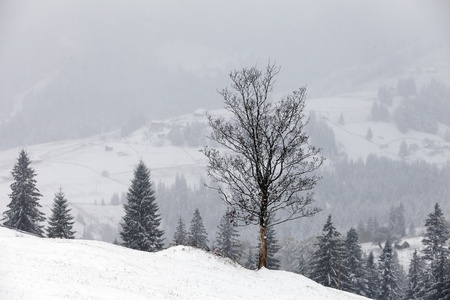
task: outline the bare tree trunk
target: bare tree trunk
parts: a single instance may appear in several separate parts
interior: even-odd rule
[[[259,256],[259,260],[258,269],[260,269],[263,267],[267,268],[267,248],[268,250],[267,243],[267,227],[262,225],[260,225],[260,236],[261,246]]]

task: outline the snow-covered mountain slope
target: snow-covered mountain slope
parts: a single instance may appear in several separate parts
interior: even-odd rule
[[[122,137],[119,131],[89,138],[34,145],[25,148],[37,173],[37,186],[43,195],[41,202],[44,211],[49,217],[54,195],[61,185],[71,205],[73,215],[78,218],[76,224],[77,237],[81,237],[86,226],[90,226],[95,239],[102,239],[112,242],[116,236],[98,233],[104,230],[118,232],[117,228],[123,214],[122,206],[108,205],[114,192],[120,194],[127,191],[133,175],[133,169],[142,158],[152,172],[152,179],[156,184],[163,182],[169,185],[173,183],[177,174],[184,174],[189,185],[200,185],[201,180],[207,180],[205,169],[207,162],[203,154],[199,152],[200,146],[192,147],[186,145],[174,146],[169,138],[170,128],[192,124],[200,124],[205,131],[207,130],[205,111],[199,110],[191,114],[165,120],[151,122],[126,137]],[[406,134],[401,133],[393,123],[367,121],[371,106],[376,97],[376,90],[366,92],[326,98],[307,100],[307,112],[314,110],[333,130],[340,152],[353,159],[366,158],[370,153],[396,159],[401,159],[398,154],[401,141],[417,144],[416,150],[404,159],[411,161],[419,159],[442,165],[447,164],[450,156],[450,144],[439,135],[410,131]],[[5,211],[10,200],[8,196],[12,179],[10,173],[21,148],[14,148],[0,152],[0,212]],[[193,212],[181,212],[172,207],[170,213],[178,215],[183,214],[186,221]],[[370,141],[365,136],[369,126],[374,134]],[[224,114],[223,110],[209,112],[215,115]],[[339,119],[342,114],[346,122],[340,124]],[[107,224],[110,229],[102,229],[103,224]],[[434,148],[428,147],[432,140]],[[206,133],[202,132],[203,140],[208,141],[204,137]],[[447,128],[441,124],[442,132]],[[220,200],[215,205],[220,206]],[[327,163],[333,162],[328,158]]]
[[[322,286],[300,275],[282,271],[261,270],[257,272],[245,269],[230,261],[193,248],[178,246],[156,253],[148,253],[128,249],[99,241],[42,239],[0,227],[0,298],[5,299],[182,299],[336,299],[346,300],[366,298]]]

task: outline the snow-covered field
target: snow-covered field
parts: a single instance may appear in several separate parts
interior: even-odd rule
[[[167,249],[157,253],[141,252],[98,241],[43,239],[0,227],[0,298],[5,300],[22,299],[196,299],[335,299],[348,300],[366,298],[322,286],[300,275],[288,272],[267,270],[251,271],[229,261],[197,249],[180,246]]]

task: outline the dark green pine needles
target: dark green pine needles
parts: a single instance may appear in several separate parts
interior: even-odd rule
[[[13,177],[14,181],[10,186],[12,191],[9,195],[11,202],[6,206],[10,209],[3,213],[4,217],[2,220],[4,221],[4,225],[41,236],[43,236],[43,225],[39,225],[39,223],[45,221],[44,214],[39,209],[41,206],[38,201],[42,196],[36,186],[36,181],[34,178],[36,175],[35,170],[29,166],[31,162],[24,149],[20,153],[11,173]]]
[[[121,224],[122,228],[120,234],[123,240],[123,245],[126,247],[143,251],[154,252],[162,249],[163,245],[163,231],[159,229],[161,219],[158,210],[158,206],[156,202],[155,192],[150,181],[150,172],[143,161],[141,160],[134,171],[134,177],[131,182],[127,195],[127,204],[124,204],[125,215]]]
[[[49,220],[49,226],[47,229],[47,236],[50,238],[73,239],[75,231],[72,231],[73,223],[74,225],[73,217],[70,213],[71,209],[68,209],[68,202],[61,188],[55,195],[52,211],[52,215]]]

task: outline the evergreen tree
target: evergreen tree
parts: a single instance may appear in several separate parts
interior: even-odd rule
[[[358,235],[355,229],[351,228],[347,233],[347,237],[345,241],[345,249],[344,264],[346,271],[346,282],[343,286],[343,289],[350,292],[361,295],[366,296],[368,287],[367,280],[363,263],[362,251],[361,247],[358,243]]]
[[[219,253],[224,256],[236,261],[241,257],[242,246],[239,240],[239,235],[238,231],[233,224],[229,209],[227,211],[223,216],[218,227],[218,231],[216,237],[216,248]]]
[[[245,264],[245,268],[252,270],[254,270],[258,267],[257,266],[252,248],[250,248],[249,251],[246,263]]]
[[[113,195],[112,195],[110,203],[115,206],[120,205],[120,201],[118,193],[113,193]]]
[[[407,275],[408,283],[406,294],[406,299],[423,299],[424,295],[425,281],[425,275],[424,277],[425,268],[423,260],[418,255],[416,249],[410,262],[408,276]]]
[[[150,180],[150,172],[143,161],[141,160],[134,172],[134,176],[127,194],[127,204],[124,204],[125,215],[121,224],[122,228],[120,234],[124,243],[122,244],[126,247],[139,250],[152,252],[161,250],[163,246],[163,231],[159,229],[161,219],[158,213],[158,206],[156,202],[155,193]]]
[[[366,139],[371,140],[373,137],[373,133],[370,127],[369,128],[366,134]]]
[[[392,237],[396,240],[399,240],[406,235],[406,224],[404,214],[404,206],[401,202],[398,207],[391,207],[390,213],[389,216],[389,228],[391,236]]]
[[[198,209],[195,209],[194,216],[193,214],[193,219],[191,221],[190,227],[188,235],[188,245],[193,247],[198,248],[205,250],[209,250],[208,243],[208,239],[206,230],[203,224],[203,220]]]
[[[55,195],[52,211],[52,215],[49,220],[49,225],[47,229],[47,236],[50,238],[56,238],[73,239],[75,231],[72,231],[73,223],[74,225],[73,217],[70,213],[71,209],[68,209],[68,202],[61,188],[59,190]]]
[[[268,225],[266,233],[267,240],[268,244],[267,251],[267,268],[273,270],[278,270],[281,268],[281,264],[279,260],[276,256],[280,248],[276,235],[274,227],[270,225],[272,221],[273,216],[270,216],[268,221]],[[260,238],[258,235],[258,248],[261,248],[261,243]]]
[[[344,117],[342,113],[341,113],[339,117],[338,123],[341,125],[344,125],[345,123]]]
[[[379,269],[381,277],[380,280],[380,284],[379,297],[384,300],[392,300],[401,299],[401,280],[399,272],[398,274],[399,268],[398,261],[395,256],[390,241],[386,241],[385,246],[382,253],[379,258]]]
[[[446,243],[449,238],[449,229],[441,209],[440,210],[439,204],[435,203],[434,212],[429,214],[427,219],[425,223],[426,231],[422,240],[423,245],[425,246],[423,250],[424,258],[428,260],[434,260],[445,248]]]
[[[178,225],[174,234],[174,244],[177,245],[187,245],[187,234],[184,222],[181,216],[180,217],[178,223]]]
[[[422,240],[423,245],[425,246],[422,251],[424,254],[424,259],[429,262],[429,267],[426,274],[426,279],[425,295],[427,299],[450,299],[450,251],[448,247],[447,242],[450,236],[448,225],[438,204],[436,203],[434,208],[434,212],[429,214],[425,223],[426,231]]]
[[[405,141],[402,141],[400,145],[399,151],[399,155],[401,158],[405,158],[406,156],[410,155],[410,150],[409,152],[408,146]]]
[[[318,249],[313,255],[313,268],[311,276],[313,280],[325,286],[335,288],[339,288],[340,284],[341,265],[344,255],[344,248],[342,240],[340,238],[340,234],[333,225],[331,220],[331,216],[330,214],[323,228],[321,236],[317,237],[318,241],[317,245]]]
[[[10,185],[12,193],[8,195],[12,201],[6,206],[10,209],[3,213],[4,217],[2,220],[4,225],[41,236],[44,236],[43,225],[38,225],[45,220],[44,214],[39,209],[41,206],[38,201],[42,196],[36,186],[36,181],[34,178],[36,175],[35,170],[29,166],[31,162],[24,149],[20,153],[11,173],[15,181]]]
[[[428,284],[429,288],[427,289],[426,294],[427,299],[446,300],[450,299],[450,264],[449,251],[446,249],[442,249],[439,253],[437,257],[431,262],[430,267],[430,274],[431,279]]]
[[[373,252],[370,252],[369,256],[368,256],[365,268],[365,277],[367,281],[367,285],[368,289],[367,290],[366,295],[368,298],[375,299],[378,295],[378,290],[380,279],[379,280],[379,275],[375,261],[374,257]]]

